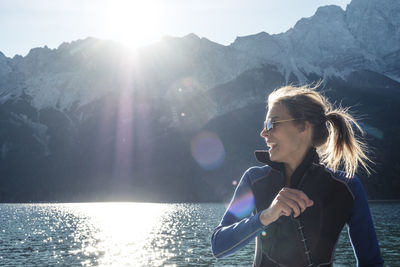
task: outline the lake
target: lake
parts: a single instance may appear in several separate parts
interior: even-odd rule
[[[232,256],[217,260],[212,255],[210,245],[210,237],[213,230],[218,224],[225,210],[224,204],[194,204],[190,203],[178,204],[134,203],[77,203],[55,204],[0,204],[0,265],[22,266],[31,265],[41,266],[56,265],[91,266],[251,266],[254,252],[254,242]],[[390,202],[388,203],[371,203],[370,205],[382,253],[385,260],[385,266],[400,266],[400,202]],[[356,265],[345,227],[336,250],[335,266],[343,266]]]

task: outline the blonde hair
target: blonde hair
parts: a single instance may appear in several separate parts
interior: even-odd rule
[[[370,174],[370,169],[367,162],[372,162],[367,155],[367,145],[356,137],[352,125],[364,135],[364,132],[354,117],[349,114],[348,108],[334,108],[327,98],[315,90],[320,86],[320,82],[315,85],[307,85],[298,87],[291,85],[285,86],[275,90],[268,96],[268,106],[278,103],[282,104],[288,111],[291,116],[298,119],[295,123],[304,125],[305,121],[309,122],[312,128],[312,146],[316,147],[322,163],[328,168],[335,172],[342,166],[348,178],[353,177],[359,165],[363,167],[368,174]]]

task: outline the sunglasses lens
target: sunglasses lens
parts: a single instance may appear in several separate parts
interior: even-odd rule
[[[268,131],[269,131],[273,128],[273,124],[271,119],[268,119],[264,124],[264,128]]]
[[[272,130],[273,128],[273,124],[271,119],[270,118],[267,122],[267,127],[268,131]]]

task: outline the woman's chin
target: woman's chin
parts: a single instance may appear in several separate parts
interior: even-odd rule
[[[277,161],[277,156],[275,151],[273,151],[269,150],[269,156],[271,161]]]

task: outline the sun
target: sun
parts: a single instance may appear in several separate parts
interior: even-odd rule
[[[111,1],[108,1],[104,11],[106,15],[105,30],[110,38],[111,39],[122,42],[130,47],[135,48],[160,40],[163,33],[161,19],[163,7],[161,1],[151,0],[115,0]]]

